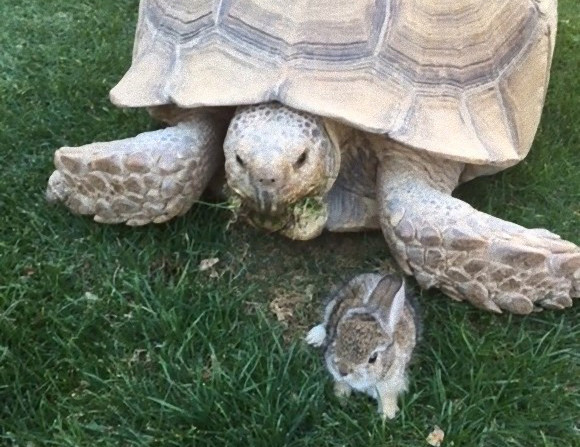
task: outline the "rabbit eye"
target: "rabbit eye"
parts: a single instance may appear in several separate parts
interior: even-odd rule
[[[368,363],[372,364],[376,362],[378,355],[379,354],[375,352],[370,357],[369,356]]]

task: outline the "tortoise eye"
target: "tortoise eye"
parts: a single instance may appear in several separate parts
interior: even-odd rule
[[[370,364],[371,364],[375,363],[378,357],[378,353],[376,352],[369,357],[368,362]]]
[[[242,159],[239,155],[236,154],[236,157],[235,157],[238,164],[242,167],[246,166],[245,165],[244,161]]]
[[[308,154],[308,149],[305,149],[302,153],[297,160],[294,165],[295,168],[300,168],[306,161]]]

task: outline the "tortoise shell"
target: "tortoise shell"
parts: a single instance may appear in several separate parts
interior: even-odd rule
[[[469,177],[493,172],[515,164],[527,155],[538,126],[547,86],[556,30],[556,0],[516,0],[504,1],[460,0],[306,0],[291,2],[264,0],[141,0],[132,66],[111,93],[112,103],[125,107],[150,107],[170,104],[183,108],[235,105],[277,101],[292,107],[341,121],[363,130],[387,135],[405,145],[471,164]]]

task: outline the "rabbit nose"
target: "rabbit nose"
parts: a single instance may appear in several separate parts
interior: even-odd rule
[[[349,373],[349,371],[347,367],[343,365],[338,365],[338,371],[341,376],[347,376]]]

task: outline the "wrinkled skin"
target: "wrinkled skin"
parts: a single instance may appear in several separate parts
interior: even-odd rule
[[[415,277],[423,288],[437,287],[454,299],[468,301],[482,309],[527,314],[538,308],[561,309],[572,305],[572,299],[580,296],[580,248],[545,229],[528,229],[478,211],[466,203],[451,196],[466,165],[405,147],[383,136],[369,134],[332,121],[274,103],[260,105],[239,107],[231,120],[224,140],[227,121],[199,112],[182,113],[176,125],[128,139],[57,150],[55,157],[56,170],[51,177],[47,194],[49,199],[62,202],[76,213],[93,215],[98,222],[141,225],[151,222],[163,222],[186,212],[197,199],[224,162],[228,186],[251,223],[296,239],[310,239],[324,231],[357,231],[380,228],[393,255],[404,272]]]
[[[286,207],[305,198],[326,192],[329,218],[324,225],[336,232],[365,227],[362,221],[372,222],[376,216],[389,246],[403,271],[414,276],[423,288],[438,287],[454,299],[467,300],[481,308],[496,312],[504,310],[520,314],[530,313],[536,307],[559,309],[572,306],[572,298],[580,296],[580,248],[545,230],[530,230],[477,211],[466,203],[450,196],[465,168],[464,164],[408,149],[385,137],[373,136],[366,138],[362,132],[274,104],[240,109],[238,118],[243,125],[229,128],[225,146],[227,182],[249,206],[267,213],[269,209]],[[331,147],[337,146],[342,156],[343,161],[338,176],[331,174],[337,158]],[[291,169],[304,152],[309,154],[302,169]],[[365,188],[361,178],[375,178],[375,184]],[[264,206],[262,197],[272,197],[274,205]],[[306,119],[309,124],[305,132],[293,131],[301,128]],[[341,217],[342,227],[331,219],[337,215]],[[329,179],[341,179],[329,189]],[[341,213],[332,212],[337,203]],[[366,153],[359,148],[366,143]],[[243,166],[239,162],[238,157],[243,157]],[[262,179],[275,179],[269,183]],[[316,157],[328,157],[322,161]]]

